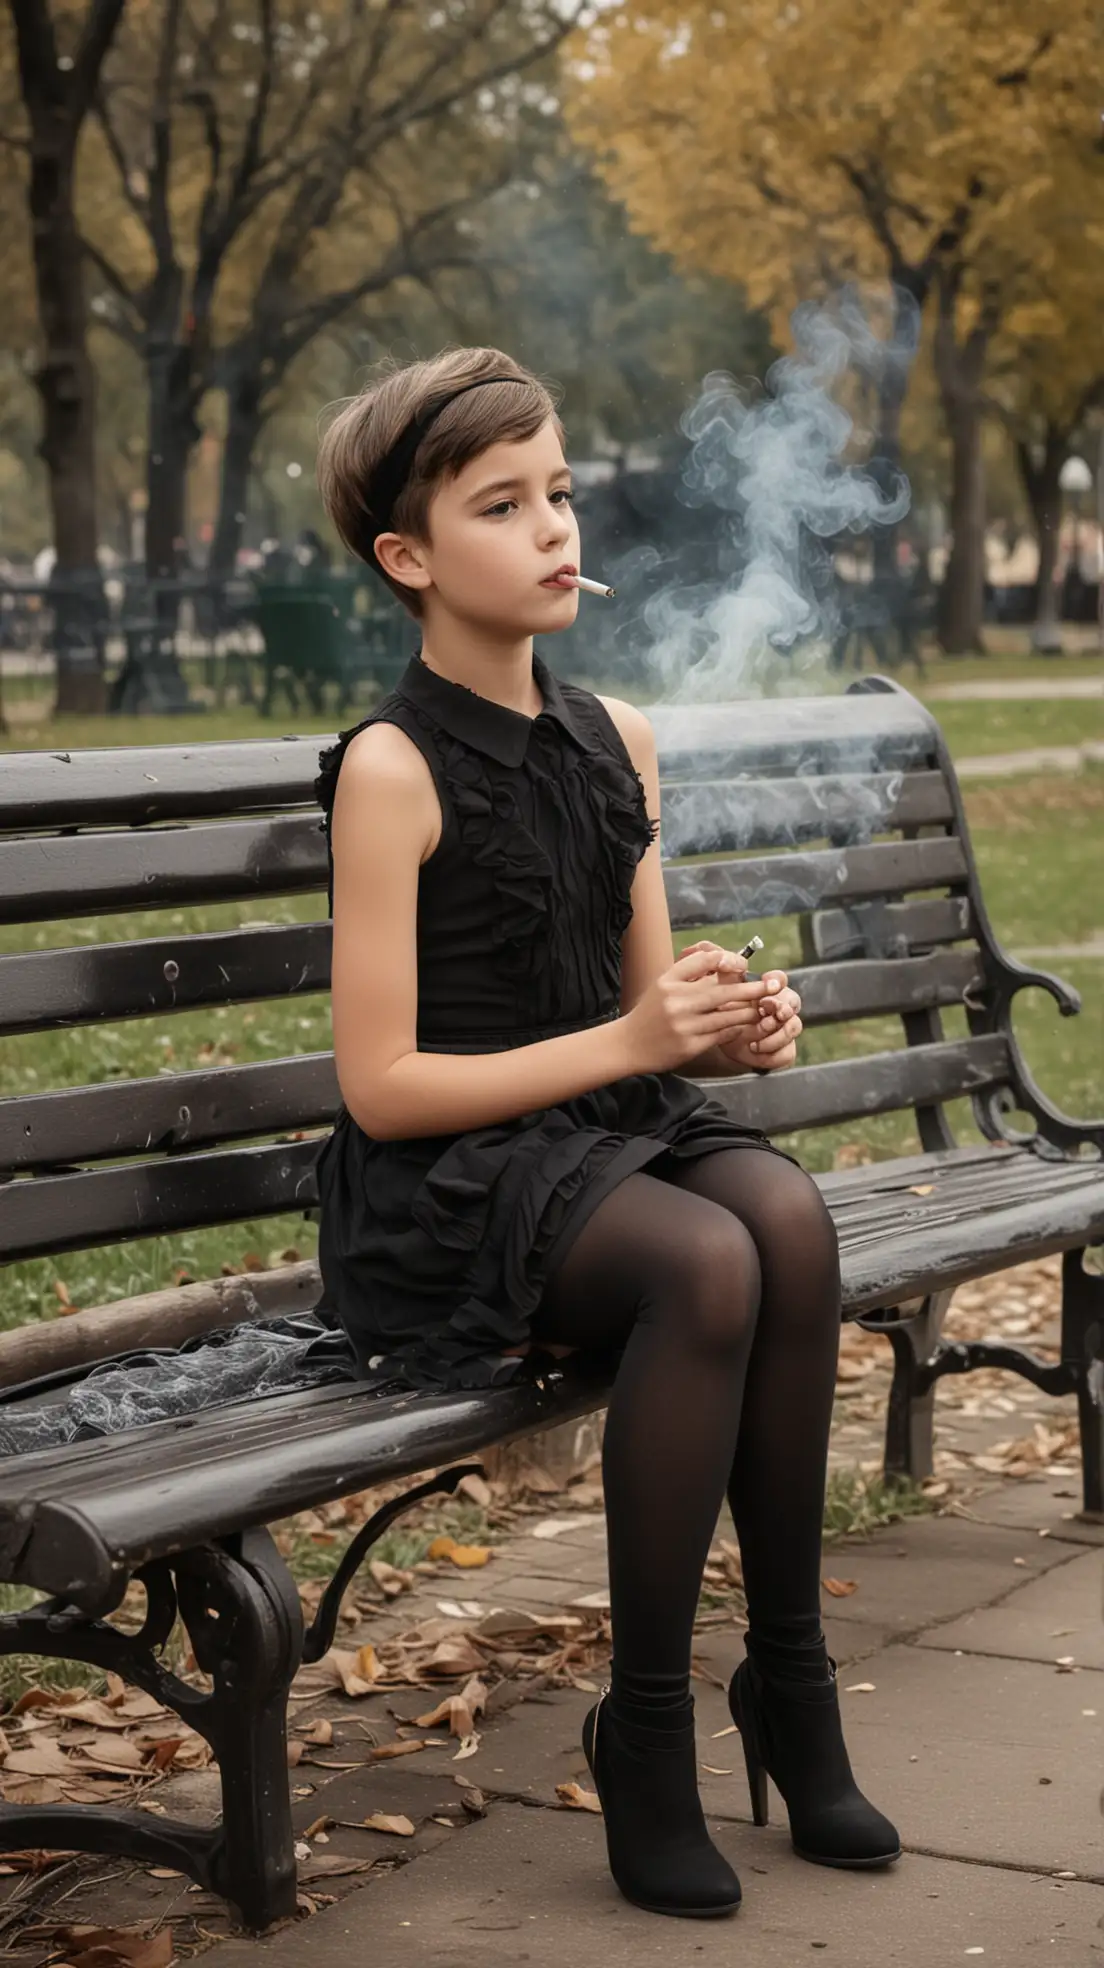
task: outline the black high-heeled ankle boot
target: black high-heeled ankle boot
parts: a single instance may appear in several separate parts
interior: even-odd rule
[[[741,1735],[755,1825],[768,1823],[767,1775],[773,1778],[787,1805],[793,1847],[800,1857],[826,1866],[867,1868],[887,1865],[900,1857],[900,1840],[895,1826],[866,1799],[855,1782],[842,1732],[835,1662],[829,1660],[830,1680],[822,1684],[764,1679],[749,1656],[737,1669],[729,1688],[729,1709]]]
[[[650,1729],[626,1723],[611,1710],[605,1692],[583,1723],[583,1749],[602,1805],[611,1874],[624,1897],[647,1911],[673,1916],[707,1918],[731,1914],[740,1903],[742,1889],[735,1873],[709,1838],[698,1794],[692,1701],[685,1724]]]

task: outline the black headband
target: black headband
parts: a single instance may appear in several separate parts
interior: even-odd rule
[[[394,507],[408,478],[422,440],[439,415],[457,398],[471,390],[493,383],[509,382],[527,384],[525,377],[496,375],[482,378],[459,387],[432,405],[424,409],[408,422],[372,473],[363,503],[372,523],[373,560],[368,564],[380,567],[374,553],[375,540],[390,529]]]

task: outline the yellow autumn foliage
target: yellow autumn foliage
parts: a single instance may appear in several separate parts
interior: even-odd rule
[[[568,124],[626,208],[630,223],[686,269],[707,270],[741,282],[751,301],[778,319],[802,296],[853,279],[913,278],[923,295],[941,263],[956,263],[958,309],[996,304],[1008,334],[1023,326],[1037,340],[1044,308],[1057,326],[1068,289],[1085,284],[1104,299],[1104,160],[1100,145],[1102,17],[1083,0],[906,0],[895,8],[875,0],[647,0],[646,4],[603,13],[571,42],[566,65]]]

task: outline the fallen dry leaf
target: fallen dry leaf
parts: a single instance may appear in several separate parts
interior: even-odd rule
[[[601,1814],[601,1804],[596,1793],[583,1789],[577,1782],[571,1781],[557,1784],[555,1788],[557,1796],[565,1807]]]
[[[45,1777],[71,1775],[73,1766],[56,1740],[50,1738],[40,1740],[25,1748],[9,1750],[4,1760],[4,1770],[21,1775]]]
[[[369,1760],[375,1762],[397,1758],[420,1752],[427,1746],[420,1740],[401,1741],[382,1745],[370,1751]]]
[[[298,1868],[298,1878],[309,1883],[317,1879],[364,1872],[371,1869],[375,1861],[366,1859],[315,1854]]]
[[[331,1721],[325,1718],[319,1718],[300,1732],[302,1739],[305,1743],[320,1746],[333,1746],[333,1726]]]
[[[464,1737],[453,1759],[454,1761],[467,1759],[477,1753],[481,1739],[478,1732],[473,1732]]]
[[[484,1566],[492,1554],[488,1547],[458,1544],[451,1536],[443,1535],[432,1540],[426,1555],[430,1560],[447,1559],[459,1568],[476,1568]]]
[[[463,1739],[473,1734],[475,1717],[485,1709],[487,1694],[486,1686],[479,1676],[473,1675],[458,1695],[448,1696],[426,1715],[415,1717],[415,1725],[421,1728],[432,1728],[447,1721],[450,1735]]]
[[[934,1192],[935,1184],[920,1184],[918,1185],[910,1185],[908,1192],[919,1196],[927,1196]]]
[[[415,1826],[406,1815],[390,1815],[382,1813],[373,1813],[358,1822],[364,1827],[383,1833],[405,1837],[414,1836]]]
[[[66,1801],[66,1793],[63,1785],[58,1779],[32,1776],[13,1776],[0,1779],[0,1794],[6,1802],[31,1805],[54,1804]]]
[[[175,1955],[172,1932],[166,1927],[150,1937],[135,1929],[119,1929],[88,1926],[70,1926],[57,1929],[54,1935],[55,1945],[65,1949],[74,1968],[169,1968]]]
[[[319,1675],[341,1686],[346,1695],[355,1698],[370,1694],[382,1671],[374,1649],[371,1645],[366,1645],[355,1651],[331,1648],[317,1665]]]
[[[858,1580],[843,1580],[832,1577],[822,1579],[823,1588],[832,1596],[838,1598],[849,1596],[858,1589]]]
[[[852,1684],[846,1687],[845,1692],[872,1692],[876,1691],[876,1684],[868,1682],[864,1682],[856,1684]]]

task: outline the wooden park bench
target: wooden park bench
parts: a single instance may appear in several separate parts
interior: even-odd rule
[[[988,923],[954,772],[936,722],[910,695],[884,680],[865,680],[840,697],[654,710],[665,788],[666,883],[676,929],[799,917],[804,951],[795,973],[808,1027],[899,1017],[902,1044],[710,1086],[732,1115],[778,1135],[912,1109],[919,1152],[818,1177],[840,1230],[846,1316],[888,1335],[895,1361],[886,1432],[886,1469],[922,1477],[931,1469],[932,1391],[940,1375],[998,1365],[1079,1404],[1086,1512],[1104,1510],[1104,1281],[1083,1266],[1085,1248],[1104,1240],[1104,1126],[1064,1118],[1032,1083],[1010,1028],[1014,994],[1041,985],[1066,1015],[1079,1009],[1075,992],[1005,956]],[[0,1845],[107,1852],[179,1868],[231,1900],[254,1930],[294,1910],[296,1881],[286,1756],[286,1696],[300,1660],[322,1654],[334,1633],[341,1593],[380,1520],[354,1541],[304,1643],[297,1590],[265,1526],[287,1514],[441,1466],[603,1405],[608,1382],[578,1358],[538,1380],[450,1396],[373,1394],[351,1382],[256,1400],[109,1438],[0,1459],[0,1578],[38,1589],[46,1598],[0,1620],[0,1648],[93,1663],[149,1690],[209,1739],[222,1771],[223,1819],[214,1830],[109,1808],[3,1805]],[[314,1155],[339,1098],[328,1052],[28,1094],[0,1101],[0,1253],[8,1261],[306,1209],[314,1203]],[[325,891],[325,846],[312,796],[320,740],[7,756],[0,767],[0,910],[9,925]],[[167,921],[156,937],[0,955],[0,1032],[28,1033],[320,991],[328,985],[328,922],[187,933]],[[940,1322],[956,1285],[1033,1257],[1063,1252],[1061,1360],[1048,1365],[1015,1345],[943,1343]],[[254,1312],[312,1305],[315,1275],[303,1265],[225,1284],[224,1324]],[[179,1611],[211,1692],[174,1680],[159,1653]],[[144,1583],[149,1608],[142,1632],[129,1635],[108,1620],[133,1577]],[[983,1143],[956,1147],[945,1105],[968,1096]],[[943,1011],[965,1006],[964,1034],[945,1037]]]

